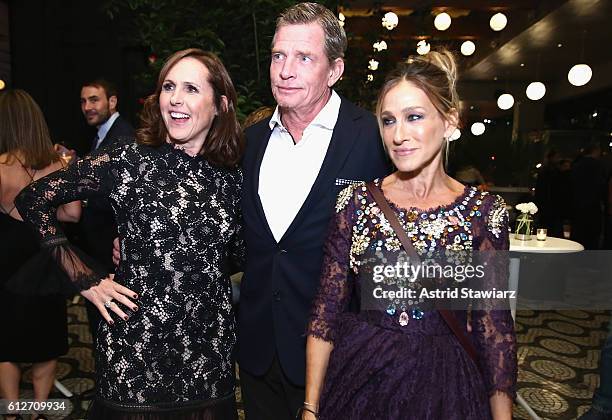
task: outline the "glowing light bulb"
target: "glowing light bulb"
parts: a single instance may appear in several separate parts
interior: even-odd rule
[[[451,26],[452,20],[449,14],[445,12],[442,12],[436,16],[434,20],[434,24],[435,28],[441,31],[445,31],[446,30]]]
[[[468,40],[463,42],[460,48],[461,53],[465,56],[469,56],[473,54],[475,51],[476,47],[473,41]]]

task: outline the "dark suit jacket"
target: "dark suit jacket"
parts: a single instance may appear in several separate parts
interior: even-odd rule
[[[100,150],[107,147],[119,142],[124,143],[129,143],[134,141],[135,137],[135,131],[129,122],[120,115],[119,115],[110,128],[100,145],[96,150]]]
[[[390,166],[383,149],[376,121],[373,115],[342,98],[339,115],[324,162],[312,188],[300,210],[281,240],[277,243],[267,223],[258,193],[260,165],[270,137],[269,118],[246,130],[247,144],[243,164],[244,183],[242,193],[242,202],[247,252],[247,260],[241,288],[238,330],[238,356],[240,367],[255,375],[263,375],[271,365],[274,355],[278,354],[279,360],[284,372],[293,383],[303,386],[305,381],[305,333],[313,299],[318,288],[323,255],[323,245],[339,191],[346,186],[339,180],[362,181],[384,176],[390,172]]]
[[[92,198],[87,201],[87,205],[83,209],[81,219],[79,223],[79,244],[83,249],[87,253],[111,272],[115,271],[112,261],[112,241],[117,235],[117,228],[113,211],[107,198]],[[114,145],[119,144],[130,143],[134,141],[135,135],[134,129],[127,120],[120,115],[114,122],[98,148],[91,153],[99,153],[105,149]]]

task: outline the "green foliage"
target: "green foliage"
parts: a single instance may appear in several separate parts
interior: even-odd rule
[[[235,84],[238,95],[238,115],[242,119],[261,105],[274,105],[269,83],[269,53],[277,16],[281,11],[297,2],[293,0],[106,0],[104,10],[113,21],[124,43],[129,46],[143,49],[143,56],[152,54],[156,57],[144,73],[133,76],[137,84],[137,90],[143,97],[153,91],[157,75],[166,57],[179,50],[194,47],[214,52],[222,59]],[[347,27],[349,40],[344,77],[335,88],[352,100],[371,110],[384,73],[392,66],[384,61],[387,54],[364,53],[350,38],[367,38],[370,44],[379,38],[378,34],[351,34]],[[366,82],[368,60],[374,57],[382,63],[373,82]],[[335,12],[338,1],[327,0],[320,2]]]
[[[132,47],[142,48],[147,52],[143,55],[154,55],[156,59],[150,64],[145,72],[134,76],[138,90],[143,96],[153,91],[156,78],[165,58],[178,50],[194,47],[214,52],[223,60],[235,84],[238,94],[238,114],[242,118],[263,104],[274,105],[270,92],[268,71],[269,63],[269,49],[274,31],[276,17],[280,11],[296,2],[287,0],[139,0],[107,0],[104,9],[115,25],[124,43]]]

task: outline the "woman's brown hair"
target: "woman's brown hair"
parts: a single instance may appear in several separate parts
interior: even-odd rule
[[[207,68],[209,77],[208,81],[213,90],[215,104],[218,114],[215,118],[209,131],[203,147],[200,153],[213,165],[229,167],[235,167],[240,161],[244,145],[241,128],[236,117],[236,109],[237,97],[234,86],[228,73],[221,61],[214,54],[198,49],[192,48],[176,52],[167,59],[160,72],[155,92],[146,99],[140,116],[141,126],[136,135],[138,143],[151,146],[159,146],[165,143],[168,133],[160,113],[159,98],[163,83],[172,67],[181,60],[188,57],[196,59]],[[227,97],[227,107],[223,107],[222,96]]]
[[[13,89],[0,93],[0,154],[14,155],[19,151],[23,157],[24,166],[34,169],[42,169],[59,160],[59,156],[54,149],[43,113],[38,105],[28,93],[20,89]]]

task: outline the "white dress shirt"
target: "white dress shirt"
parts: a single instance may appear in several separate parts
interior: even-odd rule
[[[333,90],[330,99],[304,131],[301,139],[297,144],[282,123],[278,105],[270,121],[272,132],[263,157],[260,168],[258,192],[268,224],[277,242],[281,239],[305,201],[317,177],[329,146],[334,128],[338,118],[341,101],[340,97]]]
[[[119,112],[115,112],[102,124],[98,127],[97,136],[97,142],[93,150],[97,149],[105,138],[108,132],[117,118],[119,117]]]

